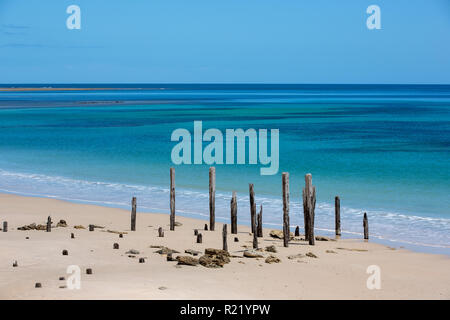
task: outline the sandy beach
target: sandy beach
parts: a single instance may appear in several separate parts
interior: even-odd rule
[[[0,232],[0,299],[7,299],[450,299],[450,259],[446,256],[418,253],[391,248],[359,239],[330,241],[317,241],[313,247],[300,240],[292,240],[288,248],[284,248],[281,240],[269,236],[270,229],[264,229],[264,237],[259,239],[259,248],[275,245],[277,253],[262,252],[265,258],[252,258],[242,257],[245,246],[252,247],[252,237],[247,226],[239,226],[237,235],[228,236],[228,245],[232,260],[222,268],[207,268],[201,265],[193,266],[177,266],[177,262],[167,261],[166,256],[154,252],[159,249],[149,247],[162,245],[181,252],[173,255],[189,256],[184,250],[192,249],[203,252],[207,248],[222,249],[222,224],[217,223],[215,232],[202,230],[206,221],[181,217],[176,219],[181,225],[174,231],[168,230],[169,215],[144,213],[137,213],[137,231],[130,232],[130,212],[125,210],[71,203],[52,199],[0,194],[0,219],[8,222],[8,232]],[[58,278],[70,276],[66,272],[68,265],[78,265],[81,270],[81,290],[64,288],[66,281]],[[53,227],[51,232],[34,230],[22,231],[16,228],[33,223],[45,224],[50,214],[55,225],[61,218],[67,222],[67,227]],[[366,272],[368,265],[378,265],[381,271],[381,289],[369,290],[365,284],[369,276]],[[269,264],[264,260],[270,254],[278,257],[282,262]],[[194,228],[203,234],[203,243],[197,245]],[[128,232],[122,238],[108,230]],[[158,237],[158,227],[164,228],[165,237]],[[104,227],[89,231],[89,223]],[[130,249],[138,250],[140,254],[126,254]],[[289,259],[288,256],[302,254],[299,258]],[[87,229],[75,229],[74,225],[82,225]],[[35,288],[35,282],[41,283],[43,288]],[[113,243],[119,243],[119,249],[113,249]],[[93,270],[91,275],[86,274],[87,267]],[[317,258],[306,256],[309,252],[313,253]],[[145,263],[138,263],[141,257],[145,258]],[[67,250],[69,255],[62,255],[62,250]],[[239,242],[234,242],[234,236],[239,237]],[[13,268],[14,260],[19,264]],[[71,239],[72,232],[76,238]]]

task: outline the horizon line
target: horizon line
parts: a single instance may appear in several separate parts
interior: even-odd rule
[[[450,83],[303,83],[285,82],[287,83],[275,82],[272,83],[268,82],[41,82],[23,82],[19,83],[0,83],[0,86],[18,86],[31,85],[36,86],[55,85],[59,86],[64,85],[274,85],[278,86],[283,85],[300,85],[298,86],[307,85],[331,85],[335,86],[360,85],[368,86],[373,85],[398,86],[421,86],[434,85],[449,86]]]

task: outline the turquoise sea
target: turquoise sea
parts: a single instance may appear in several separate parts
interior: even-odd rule
[[[109,90],[65,91],[0,92],[0,192],[49,197],[116,207],[129,208],[132,195],[138,197],[138,210],[145,212],[169,212],[169,169],[171,165],[171,150],[176,143],[170,141],[172,131],[180,127],[193,131],[193,120],[203,120],[203,129],[279,129],[280,135],[280,167],[277,176],[260,176],[260,165],[216,165],[217,182],[216,209],[217,221],[229,221],[229,202],[233,189],[238,192],[238,223],[249,224],[248,183],[254,183],[257,203],[264,206],[264,225],[269,228],[280,228],[282,220],[281,172],[290,172],[291,224],[303,227],[303,214],[300,199],[305,173],[311,173],[317,190],[316,232],[327,235],[334,229],[334,196],[341,196],[343,237],[361,237],[363,212],[368,212],[371,239],[394,246],[403,246],[417,250],[450,254],[450,85],[228,85],[77,85],[46,85],[46,87],[107,87]],[[208,165],[178,165],[176,169],[176,193],[177,214],[208,219]]]

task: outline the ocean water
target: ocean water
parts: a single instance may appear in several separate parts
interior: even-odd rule
[[[93,89],[88,91],[64,91],[0,92],[0,192],[49,197],[129,209],[132,196],[138,196],[138,210],[142,212],[169,212],[169,169],[172,165],[171,151],[176,142],[170,142],[172,130],[184,127],[193,133],[193,121],[203,120],[203,129],[280,129],[280,166],[278,174],[271,176],[260,176],[261,165],[216,165],[216,219],[221,222],[229,221],[229,204],[232,191],[238,191],[238,223],[249,224],[248,183],[254,183],[257,205],[263,204],[264,226],[271,228],[282,228],[281,172],[290,172],[291,224],[303,227],[303,212],[300,199],[305,173],[311,173],[317,190],[316,227],[319,234],[332,235],[334,227],[334,196],[339,195],[341,199],[341,221],[343,237],[361,238],[363,213],[368,212],[371,239],[395,246],[403,246],[417,250],[450,254],[450,86],[340,85],[78,85]],[[177,165],[176,170],[176,193],[177,214],[208,219],[208,165]],[[48,85],[63,88],[77,85]],[[108,90],[94,90],[99,87],[112,88]]]

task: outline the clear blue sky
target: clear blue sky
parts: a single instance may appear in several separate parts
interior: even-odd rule
[[[78,0],[0,0],[0,83],[81,83],[85,82],[152,83],[170,82],[215,83],[251,82],[256,83],[439,83],[450,84],[450,0],[254,0],[134,0],[130,1]],[[73,3],[81,7],[81,30],[67,30],[66,25],[66,8]],[[376,3],[381,9],[381,30],[368,30],[366,26],[366,7]]]

